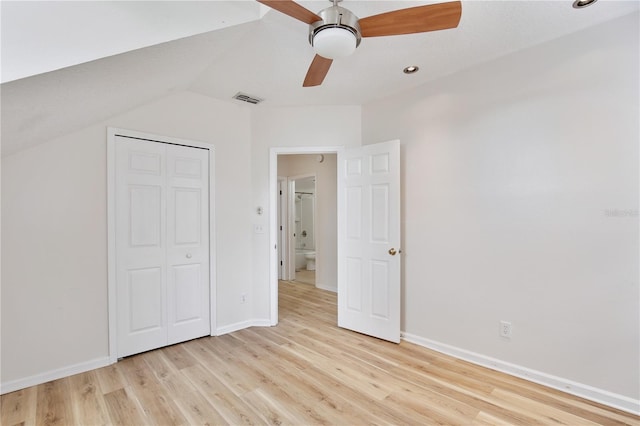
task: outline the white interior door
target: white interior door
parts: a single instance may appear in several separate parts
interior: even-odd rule
[[[209,201],[208,151],[204,149],[173,145],[166,145],[167,171],[167,237],[168,337],[168,344],[173,344],[209,334],[210,330],[209,265]]]
[[[207,150],[172,145],[116,136],[115,145],[115,217],[117,348],[118,358],[209,334],[209,261],[208,196],[209,168]]]
[[[400,341],[400,283],[401,275],[400,246],[401,242],[400,225],[400,145],[398,140],[346,150],[338,154],[338,326],[397,343]]]

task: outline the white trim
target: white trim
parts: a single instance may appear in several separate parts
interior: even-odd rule
[[[115,137],[119,130],[112,128],[107,128],[107,217],[108,239],[108,250],[107,254],[108,270],[108,334],[109,360],[111,364],[117,362],[117,340],[116,331],[117,327],[116,304],[117,297],[116,290],[116,260],[115,225]]]
[[[316,287],[323,290],[328,291],[335,293],[337,293],[337,287],[332,287],[326,286],[320,283],[316,283]]]
[[[269,164],[269,233],[270,249],[269,260],[270,304],[270,325],[275,326],[278,322],[278,274],[277,225],[278,221],[277,214],[277,195],[278,191],[277,160],[279,154],[316,154],[337,153],[341,152],[344,148],[339,146],[327,146],[325,147],[274,147],[270,148]]]
[[[277,250],[280,264],[278,264],[278,279],[285,280],[289,280],[288,265],[289,265],[288,252],[288,238],[285,237],[289,235],[288,220],[287,222],[288,213],[288,207],[287,203],[288,199],[288,183],[286,177],[278,176],[278,191],[276,195],[278,196],[277,211],[279,212],[278,217],[278,222],[276,225],[276,229],[278,237],[279,246]]]
[[[268,319],[253,319],[252,322],[252,326],[255,327],[270,327],[271,325],[271,321]]]
[[[223,326],[222,326],[216,330],[217,336],[231,333],[248,328],[253,327],[267,327],[271,326],[271,321],[267,319],[254,319],[252,320],[243,321]]]
[[[295,208],[295,180],[287,178],[286,182],[287,188],[287,199],[286,201],[287,207],[286,226],[288,231],[286,235],[287,245],[286,257],[287,261],[287,272],[288,280],[295,280],[296,270],[296,259],[295,254],[296,246],[296,242],[292,235],[296,231],[294,214]]]
[[[565,378],[559,377],[507,362],[477,353],[428,339],[408,333],[402,332],[401,339],[450,356],[517,377],[555,389],[627,412],[640,416],[640,400],[636,400],[629,397],[570,380]]]
[[[215,198],[215,146],[209,143],[153,134],[118,128],[107,127],[107,191],[108,249],[108,314],[109,336],[109,360],[111,364],[117,362],[117,340],[116,303],[117,299],[116,288],[116,266],[115,261],[116,257],[115,238],[115,140],[116,136],[135,138],[157,142],[200,148],[208,150],[209,156],[209,221],[210,245],[209,250],[210,278],[210,335],[215,336],[217,332],[216,286],[216,261]]]
[[[73,375],[82,373],[112,364],[109,357],[103,357],[92,360],[83,362],[65,367],[60,368],[28,377],[6,382],[0,384],[0,394],[4,394],[44,383]]]

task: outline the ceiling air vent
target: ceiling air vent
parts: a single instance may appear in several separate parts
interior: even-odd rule
[[[264,100],[241,92],[238,92],[237,94],[233,96],[233,99],[253,104],[258,104]]]

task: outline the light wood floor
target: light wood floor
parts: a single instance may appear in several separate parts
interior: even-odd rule
[[[295,272],[295,282],[299,282],[314,285],[316,284],[316,271],[314,270],[310,271],[305,269],[302,269]]]
[[[218,337],[208,337],[127,358],[114,365],[4,395],[1,399],[2,425],[87,425],[110,424],[137,425],[209,424],[346,425],[377,424],[425,425],[548,424],[589,425],[640,424],[640,418],[448,357],[406,342],[397,345],[336,328],[336,294],[298,283],[281,282],[280,287],[280,325],[272,328],[253,328]]]

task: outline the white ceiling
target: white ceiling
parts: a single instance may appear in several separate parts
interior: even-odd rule
[[[425,83],[472,66],[639,10],[640,1],[601,0],[591,7],[580,10],[572,9],[572,0],[533,1],[463,1],[461,22],[457,29],[421,34],[365,39],[352,57],[335,61],[322,86],[303,89],[302,82],[314,54],[307,40],[308,25],[275,11],[270,11],[250,0],[231,1],[163,2],[2,2],[2,75],[7,82],[2,84],[2,150],[4,155],[84,127],[162,97],[176,90],[188,90],[227,101],[239,90],[267,100],[261,106],[363,104]],[[362,17],[397,9],[437,2],[427,1],[345,0],[341,5]],[[330,5],[328,1],[301,1],[300,4],[315,12]],[[418,65],[421,72],[408,76],[401,71],[407,65]]]
[[[11,1],[3,0],[0,9],[2,15],[1,26],[2,39],[1,43],[3,64],[1,75],[2,83],[50,71],[173,40],[248,22],[261,18],[268,9],[255,1],[239,0],[217,1]]]

